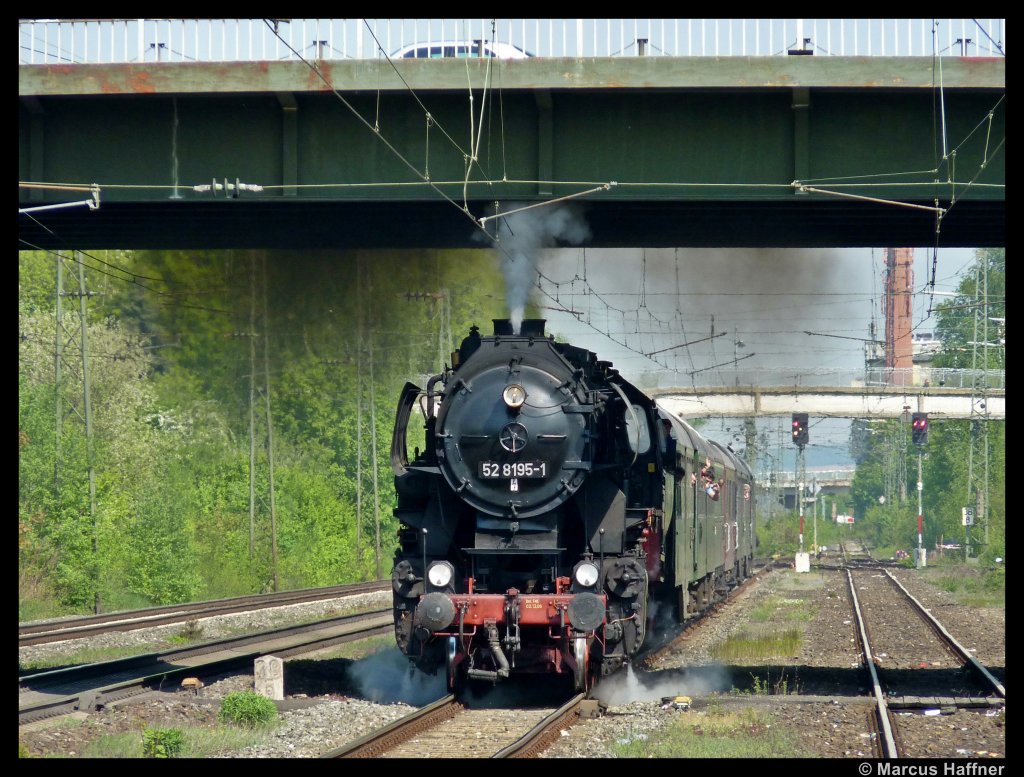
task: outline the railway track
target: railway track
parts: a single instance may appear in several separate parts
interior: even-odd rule
[[[961,680],[954,689],[949,683],[943,684],[939,682],[911,687],[897,685],[884,671],[888,659],[893,659],[895,671],[893,676],[897,681],[912,674],[927,675],[939,680],[953,676],[958,678],[967,674],[967,670],[958,668],[962,665],[958,661],[954,669],[952,654],[948,653],[938,659],[950,663],[924,669],[919,666],[903,669],[896,665],[897,647],[882,645],[881,638],[891,628],[898,630],[907,630],[909,622],[918,617],[908,610],[892,618],[892,624],[872,618],[872,607],[857,607],[865,612],[864,618],[872,657],[880,657],[882,665],[872,662],[879,681],[879,693],[885,699],[887,715],[897,755],[892,757],[929,757],[920,747],[923,740],[927,738],[931,743],[942,742],[944,757],[963,757],[953,754],[961,744],[980,754],[983,749],[1005,752],[1005,746],[1001,746],[1002,740],[992,735],[992,726],[1002,720],[1003,711],[998,708],[1005,696],[1005,690],[1001,695],[994,693],[974,696],[977,692],[966,687]],[[863,685],[853,676],[860,670],[846,669],[845,673],[850,681],[849,692],[861,700],[854,705],[860,710],[854,713],[860,722],[848,722],[852,716],[835,715],[836,724],[843,723],[839,731],[852,730],[853,742],[846,745],[846,757],[853,757],[850,753],[853,748],[857,748],[856,732],[864,732],[863,722],[867,714],[865,701],[874,700],[872,696],[863,696]],[[867,591],[862,592],[855,583],[842,596],[842,606],[835,610],[837,617],[832,631],[840,631],[852,638],[860,626],[848,624],[852,597],[857,595],[864,599],[866,604],[869,597]],[[979,744],[973,747],[963,740],[970,735],[965,732],[971,718],[981,720],[984,715],[991,719],[986,722],[989,727],[989,743],[983,746]],[[897,593],[896,586],[886,578],[883,570],[876,568],[852,569],[852,575],[842,572],[843,587],[847,586],[852,577],[868,576],[869,582],[884,582],[894,590],[888,595],[893,596]],[[409,742],[418,740],[413,747],[414,752],[392,752],[381,757],[434,757],[419,735],[410,735],[407,730],[402,736]],[[584,732],[594,731],[589,727],[601,725],[605,722],[583,720],[581,725],[570,724],[571,734],[558,737],[556,749],[571,741],[578,735],[582,737]],[[875,726],[876,736],[870,740],[861,739],[859,747],[879,747],[875,755],[882,756],[883,752],[879,744],[881,737],[878,713],[870,713]],[[449,728],[447,735],[441,735],[442,745],[446,739],[451,743],[460,738],[466,739],[470,736],[476,739],[476,733],[458,733],[459,729]],[[496,757],[499,748],[495,747],[492,752],[457,752],[447,753],[452,757]],[[971,640],[970,627],[961,622],[957,631],[958,624],[955,620],[949,624],[962,640]],[[848,650],[848,660],[843,660],[833,666],[851,667],[850,661],[857,663],[857,648],[851,644]],[[995,657],[997,670],[1001,665],[1000,653],[990,648],[986,651],[982,645],[978,645],[979,657],[986,654]],[[779,702],[785,707],[789,701],[785,697],[754,700],[760,702]],[[917,591],[914,585],[913,573],[907,572],[904,578],[911,591]],[[318,757],[360,757],[339,755],[337,751],[324,755],[317,755],[320,751],[307,752]],[[816,702],[812,699],[801,699],[807,703],[802,705],[788,704],[789,709],[799,706],[811,708]],[[927,717],[922,710],[926,709],[937,714],[940,707],[944,710],[941,717]],[[894,604],[890,601],[882,606],[883,612],[896,612]],[[927,597],[925,590],[920,594],[924,602],[932,601],[931,607],[942,607]],[[956,708],[956,714],[951,716],[945,711],[952,706]],[[923,735],[921,726],[932,726],[927,735]],[[808,725],[813,726],[818,720],[811,721],[810,713],[802,717],[808,718]],[[504,725],[499,717],[491,717],[496,725]],[[985,708],[972,706],[976,702],[986,704]],[[915,646],[914,655],[919,658],[919,651]],[[737,696],[736,703],[743,703],[743,699]],[[343,749],[347,750],[357,743],[354,742]],[[903,747],[908,743],[912,744],[910,750]],[[975,645],[979,643],[968,641],[967,645]],[[855,699],[851,696],[847,701],[854,703]],[[940,757],[936,751],[930,757]],[[827,573],[838,577],[840,573]],[[499,715],[492,710],[487,710],[494,715]],[[336,737],[335,742],[345,741]],[[568,750],[561,755],[568,757]],[[720,611],[728,616],[728,610]],[[572,757],[578,757],[574,749]],[[843,757],[841,749],[837,757]],[[531,708],[529,715],[535,714]],[[870,750],[864,755],[873,754]],[[934,612],[943,612],[938,608]],[[842,642],[848,642],[845,636]],[[511,717],[518,717],[518,712]]]
[[[534,756],[559,738],[561,730],[570,727],[583,715],[597,715],[597,703],[581,694],[558,707],[469,708],[450,695],[364,737],[320,756],[326,758],[393,757],[397,758],[476,757],[502,758]],[[756,583],[758,574],[772,567],[768,561],[765,566],[731,591],[729,595],[686,624],[688,630],[739,598]],[[654,663],[683,632],[667,636],[657,647],[644,653],[641,661],[645,666]]]
[[[902,745],[901,728],[922,725],[921,718],[959,710],[986,710],[1003,705],[1006,688],[960,644],[903,585],[885,569],[846,569],[856,623],[857,635],[874,696],[879,756],[886,758],[919,757],[926,755]]]
[[[388,608],[357,615],[350,615],[307,624],[276,629],[246,636],[215,641],[192,647],[155,653],[119,660],[46,671],[35,671],[19,675],[19,725],[75,711],[88,710],[141,693],[156,687],[174,687],[186,677],[200,678],[251,665],[256,658],[268,654],[283,658],[301,655],[342,643],[388,633],[393,630],[392,611]]]
[[[202,602],[155,607],[136,610],[19,624],[19,647],[94,636],[115,631],[128,631],[247,611],[299,604],[381,591],[390,590],[390,581],[375,581],[367,583],[360,583],[259,595],[254,595]]]
[[[449,695],[391,724],[347,745],[324,754],[323,758],[498,758],[531,757],[549,745],[563,729],[571,725],[580,717],[585,701],[582,693],[558,707],[470,708],[459,702],[454,695]]]
[[[641,668],[653,668],[667,654],[673,651],[677,640],[686,638],[688,633],[697,628],[705,621],[713,617],[724,608],[740,599],[757,584],[760,575],[771,570],[774,566],[773,560],[761,561],[760,568],[753,571],[749,577],[741,582],[723,598],[717,601],[699,614],[676,626],[671,633],[661,636],[655,644],[643,651],[637,663]]]

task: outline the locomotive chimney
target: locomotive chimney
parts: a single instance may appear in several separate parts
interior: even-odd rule
[[[512,336],[516,335],[528,337],[545,337],[545,331],[546,319],[523,319],[521,323],[519,332],[515,331],[512,324],[511,319],[492,319],[494,326],[494,336]]]
[[[544,337],[545,329],[546,319],[523,319],[520,329],[521,336],[540,337]]]
[[[510,319],[493,319],[494,331],[494,336],[510,336],[515,334]]]

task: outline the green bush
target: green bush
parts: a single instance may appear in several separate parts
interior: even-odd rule
[[[143,756],[150,758],[172,758],[180,754],[184,745],[184,736],[181,729],[154,729],[148,728],[143,731]]]
[[[1005,590],[1005,567],[998,566],[985,573],[983,580],[984,589],[989,592],[997,592]]]
[[[250,728],[269,724],[277,719],[277,708],[271,700],[252,691],[230,693],[223,699],[219,713],[220,721]]]

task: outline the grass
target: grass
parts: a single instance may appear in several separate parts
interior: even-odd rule
[[[957,595],[957,599],[959,603],[972,608],[1005,608],[1005,599],[1004,595],[998,595],[990,593],[966,594]]]
[[[814,616],[814,608],[805,600],[772,596],[751,611],[750,620],[761,623],[770,621],[797,622],[807,622],[812,620]]]
[[[70,615],[78,614],[50,599],[39,599],[19,598],[19,623],[55,618]]]
[[[723,642],[719,643],[712,648],[711,653],[714,658],[724,661],[753,660],[794,656],[799,650],[802,643],[802,635],[799,629],[788,629],[784,631],[774,631],[762,634],[757,634],[744,630],[730,636]]]
[[[184,735],[183,749],[178,757],[185,758],[206,758],[258,744],[266,738],[271,729],[250,730],[229,726],[217,726],[212,728],[190,727],[181,728]],[[102,736],[86,746],[81,756],[87,758],[143,758],[143,737],[141,731]]]
[[[751,708],[733,712],[710,708],[704,712],[682,714],[672,723],[649,737],[640,735],[616,744],[612,749],[619,758],[785,758],[799,756],[796,741],[777,728],[771,714]]]
[[[761,696],[794,694],[799,695],[801,692],[799,680],[795,669],[780,666],[773,678],[772,666],[756,673],[750,673],[751,682],[749,687],[744,689],[733,687],[729,693],[733,695],[748,695]]]
[[[382,635],[352,642],[345,643],[320,651],[315,654],[317,660],[344,659],[357,660],[386,649],[394,648],[395,642],[394,637],[390,635]]]
[[[183,628],[176,634],[170,638],[170,642],[174,644],[185,645],[201,641],[203,638],[203,630],[197,619],[193,619],[184,623]]]
[[[812,569],[811,573],[797,573],[792,570],[785,570],[782,575],[778,583],[778,587],[785,590],[800,591],[807,591],[823,587],[825,578],[824,575],[820,570]]]
[[[152,652],[156,652],[171,646],[167,643],[103,648],[83,648],[71,653],[64,653],[42,656],[33,659],[19,660],[19,666],[21,670],[36,669],[46,669],[50,668],[108,661]]]
[[[952,594],[959,604],[971,607],[986,607],[1005,608],[1005,568],[1001,566],[986,570],[974,566],[941,564],[923,570],[923,578],[940,589]]]

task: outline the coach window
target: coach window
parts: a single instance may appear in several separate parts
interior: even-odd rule
[[[631,412],[627,411],[625,415],[625,422],[627,437],[631,450],[637,454],[645,454],[650,448],[651,442],[646,413],[643,407],[633,404],[630,408]]]

